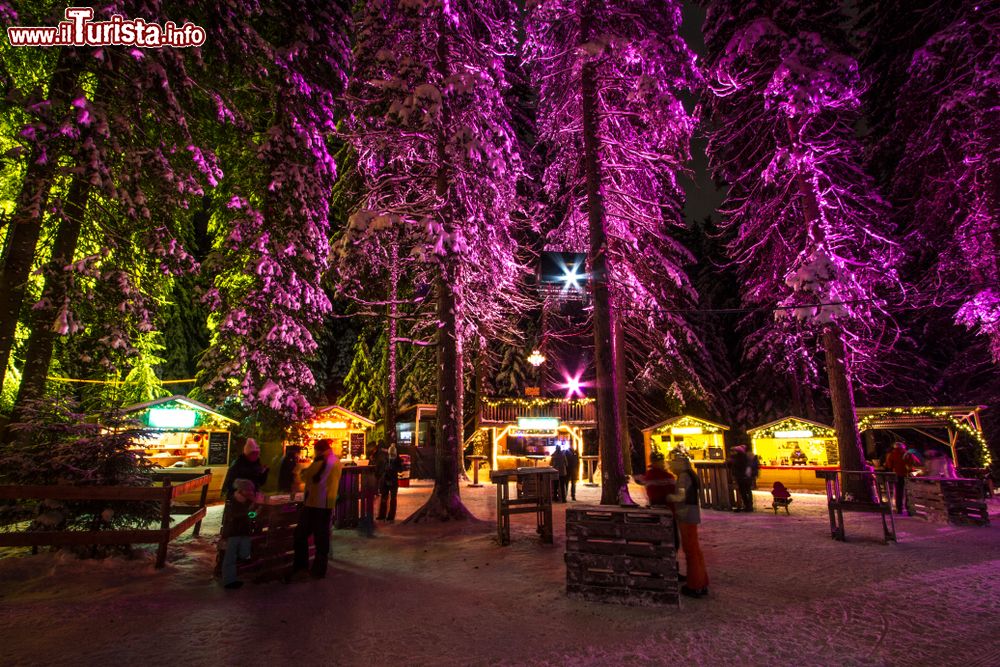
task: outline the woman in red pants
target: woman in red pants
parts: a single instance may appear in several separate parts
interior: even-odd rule
[[[681,588],[681,593],[687,596],[697,598],[707,596],[709,582],[704,558],[700,546],[698,536],[698,525],[701,521],[699,496],[700,480],[688,457],[680,456],[672,459],[670,463],[671,471],[676,475],[677,492],[668,498],[674,502],[675,515],[680,533],[681,548],[684,552],[687,568],[686,583]]]

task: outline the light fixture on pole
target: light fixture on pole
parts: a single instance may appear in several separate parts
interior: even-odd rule
[[[533,366],[537,368],[546,361],[546,357],[538,350],[536,349],[527,357],[527,361]]]

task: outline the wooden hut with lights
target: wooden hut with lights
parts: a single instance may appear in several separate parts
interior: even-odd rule
[[[357,461],[367,458],[366,450],[367,432],[376,424],[372,420],[337,405],[332,405],[316,409],[313,417],[306,425],[307,432],[306,455],[311,458],[313,454],[311,447],[316,440],[329,439],[333,441],[333,450],[344,461]]]
[[[532,466],[548,459],[557,445],[563,448],[574,447],[582,456],[588,454],[584,450],[584,430],[596,428],[596,406],[593,398],[554,398],[534,397],[522,398],[483,399],[478,417],[478,430],[488,436],[488,454],[492,470],[498,470]]]
[[[221,488],[231,457],[235,457],[239,452],[231,452],[232,430],[238,422],[223,415],[202,403],[182,395],[174,395],[126,407],[123,412],[133,416],[150,431],[151,437],[135,446],[145,457],[163,470],[157,472],[190,474],[208,469],[212,471],[211,493]]]
[[[750,438],[751,451],[759,457],[760,469],[758,488],[769,489],[775,481],[781,481],[787,488],[796,489],[821,490],[825,488],[824,480],[816,478],[815,470],[839,470],[839,448],[833,427],[794,416],[789,416],[746,430]]]
[[[645,448],[645,464],[648,469],[652,452],[658,452],[667,457],[671,451],[679,446],[684,448],[693,460],[726,460],[726,451],[724,441],[724,434],[730,427],[689,415],[681,415],[664,420],[642,430]]]
[[[986,407],[979,405],[962,405],[958,406],[909,406],[857,407],[858,429],[865,441],[866,455],[872,458],[880,458],[875,441],[875,432],[891,432],[894,438],[900,438],[899,432],[905,430],[914,431],[938,445],[949,455],[955,466],[983,474],[992,464],[991,454],[982,430],[980,412]]]

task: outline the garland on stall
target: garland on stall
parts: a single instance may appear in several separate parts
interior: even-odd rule
[[[913,408],[896,408],[888,409],[878,414],[866,416],[858,421],[858,431],[863,432],[868,429],[871,423],[884,418],[888,415],[927,415],[947,421],[956,430],[970,436],[980,446],[980,467],[990,467],[992,463],[992,456],[988,445],[982,432],[964,422],[958,420],[949,412],[927,407],[915,407]]]

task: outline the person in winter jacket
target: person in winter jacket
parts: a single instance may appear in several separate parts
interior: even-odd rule
[[[672,503],[667,498],[676,492],[676,477],[666,469],[664,457],[662,453],[655,451],[650,455],[650,466],[643,475],[636,476],[635,481],[644,486],[650,507],[671,507]]]
[[[261,489],[266,482],[270,468],[262,464],[260,457],[260,447],[254,438],[248,438],[244,445],[242,454],[231,464],[228,470],[221,489],[222,495],[228,498],[235,491],[234,482],[238,479],[245,479],[251,481],[257,489]]]
[[[249,559],[251,554],[251,536],[256,507],[255,505],[256,489],[252,481],[244,479],[236,479],[233,484],[234,490],[228,501],[221,529],[221,536],[226,543],[222,569],[222,579],[225,589],[236,589],[242,586],[243,582],[237,578],[237,561]]]
[[[730,459],[730,464],[733,477],[736,482],[741,506],[735,511],[753,512],[752,471],[746,445],[739,445],[734,447]]]
[[[905,485],[906,479],[918,464],[913,457],[909,455],[905,444],[901,442],[896,442],[886,456],[883,467],[896,475],[895,488],[896,514],[902,514],[905,500]]]
[[[379,487],[380,499],[377,520],[383,520],[389,522],[394,522],[396,512],[399,483],[399,475],[403,470],[402,460],[398,455],[397,448],[393,445],[387,451],[379,478]]]
[[[558,479],[555,486],[554,501],[559,502],[566,502],[566,492],[568,484],[568,470],[566,458],[560,447],[557,444],[550,459],[550,466],[554,468],[558,473]]]
[[[576,450],[571,446],[565,453],[569,486],[571,498],[575,502],[576,485],[579,477],[579,467],[580,457]],[[565,486],[564,493],[565,495]]]
[[[709,582],[703,554],[701,550],[698,535],[698,526],[701,522],[699,494],[700,480],[690,460],[685,457],[677,457],[670,460],[670,469],[677,477],[677,492],[667,497],[674,503],[675,515],[680,535],[681,547],[684,552],[687,568],[686,583],[681,588],[681,593],[687,596],[697,598],[707,596]]]
[[[302,453],[302,447],[297,445],[289,445],[286,449],[284,456],[280,459],[277,487],[279,492],[288,493],[292,493],[297,491],[300,483],[297,473],[303,460]]]
[[[313,463],[300,475],[305,484],[305,499],[293,537],[294,549],[294,558],[292,570],[288,579],[297,578],[308,570],[313,578],[325,578],[330,545],[331,518],[336,502],[343,465],[339,459],[332,451],[332,440],[322,439],[314,443],[315,457]],[[312,535],[315,548],[315,558],[310,571],[309,562],[308,540]]]

